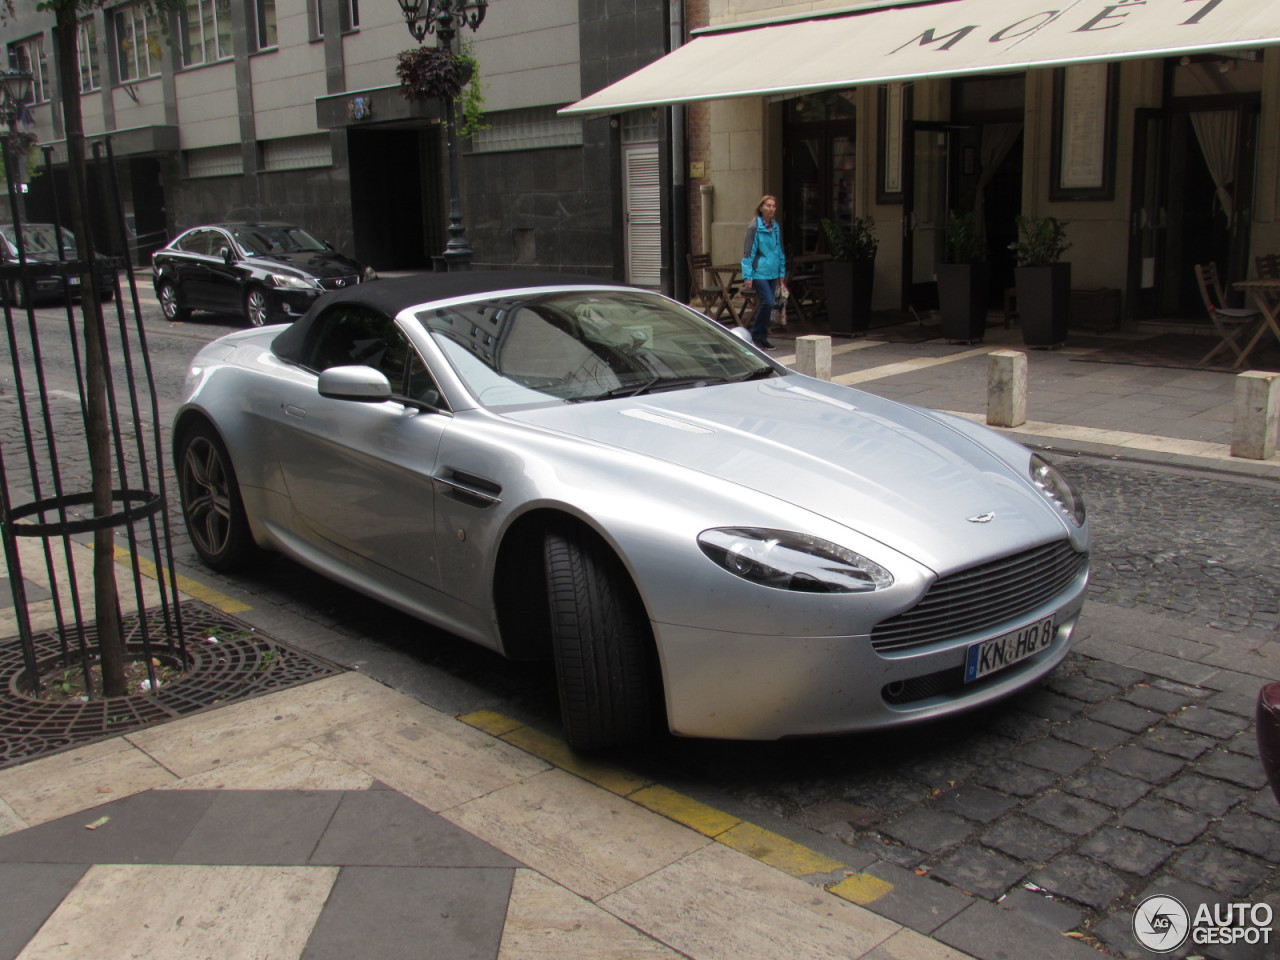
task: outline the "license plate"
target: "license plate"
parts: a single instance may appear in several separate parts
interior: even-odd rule
[[[80,276],[76,275],[74,276],[68,277],[69,284],[72,286],[77,286],[80,284],[81,280]]]
[[[965,675],[965,683],[972,682],[988,674],[1034,655],[1050,646],[1056,634],[1056,617],[1051,616],[1016,631],[970,646],[967,652]]]

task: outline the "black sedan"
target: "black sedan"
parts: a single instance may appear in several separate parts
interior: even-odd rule
[[[303,314],[322,293],[376,279],[373,269],[337,252],[329,243],[320,241],[299,226],[278,222],[235,222],[193,227],[152,254],[154,286],[167,320],[185,321],[193,310],[243,314],[253,326],[290,321]]]
[[[23,223],[20,244],[18,233],[13,223],[0,223],[0,260],[3,264],[2,294],[9,303],[24,308],[28,301],[65,296],[68,291],[72,297],[79,297],[82,265],[77,259],[76,238],[70,230],[50,223]],[[115,294],[118,261],[112,258],[100,257],[95,261],[94,270],[99,297],[109,301]]]

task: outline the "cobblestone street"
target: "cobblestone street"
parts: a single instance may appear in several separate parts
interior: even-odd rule
[[[1280,676],[1275,583],[1280,579],[1280,529],[1274,479],[1063,453],[1047,452],[1085,493],[1095,534],[1091,591],[1072,655],[1042,687],[961,721],[885,734],[758,744],[668,739],[617,760],[659,782],[796,840],[893,885],[867,908],[976,957],[1087,958],[1101,949],[1115,956],[1143,957],[1130,930],[1135,906],[1150,893],[1177,895],[1185,904],[1266,901],[1280,914],[1280,807],[1265,787],[1251,720],[1260,679]],[[343,589],[285,560],[268,561],[254,572],[227,578],[198,565],[171,503],[179,573],[249,603],[267,630],[338,637],[316,650],[452,714],[482,708],[502,710],[549,729],[556,727],[554,688],[547,672],[513,665]],[[167,421],[192,337],[174,343],[161,337],[151,352],[160,358],[161,417]],[[1253,960],[1275,956],[1275,945],[1187,946],[1174,955]],[[58,428],[77,436],[79,415],[73,398],[55,398]],[[7,386],[0,400],[6,449],[15,438],[15,399]],[[84,464],[70,457],[61,464],[66,477],[83,478]],[[1041,355],[1042,368],[1061,359]]]

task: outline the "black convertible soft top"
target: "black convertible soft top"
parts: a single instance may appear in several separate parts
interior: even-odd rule
[[[551,272],[527,271],[453,271],[382,279],[327,293],[316,300],[306,313],[275,338],[271,350],[279,357],[296,360],[300,357],[311,326],[319,313],[336,303],[356,303],[368,306],[392,318],[405,308],[434,301],[521,288],[564,285],[617,287],[626,285],[597,277]]]

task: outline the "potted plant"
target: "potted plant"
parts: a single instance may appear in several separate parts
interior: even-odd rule
[[[1051,347],[1061,345],[1066,339],[1070,305],[1070,263],[1061,262],[1061,256],[1070,246],[1065,234],[1066,223],[1050,216],[1042,218],[1019,216],[1017,222],[1019,239],[1009,246],[1015,257],[1015,284],[1017,292],[1017,306],[1025,344],[1034,347]]]
[[[875,257],[879,245],[871,217],[854,217],[848,224],[824,218],[821,222],[832,259],[823,263],[824,283],[827,313],[832,333],[849,334],[865,332],[868,328],[871,309]]]
[[[937,276],[942,335],[949,341],[980,342],[984,336],[989,297],[991,267],[987,259],[985,237],[973,211],[960,214],[951,214],[946,225],[944,258],[937,268]]]

